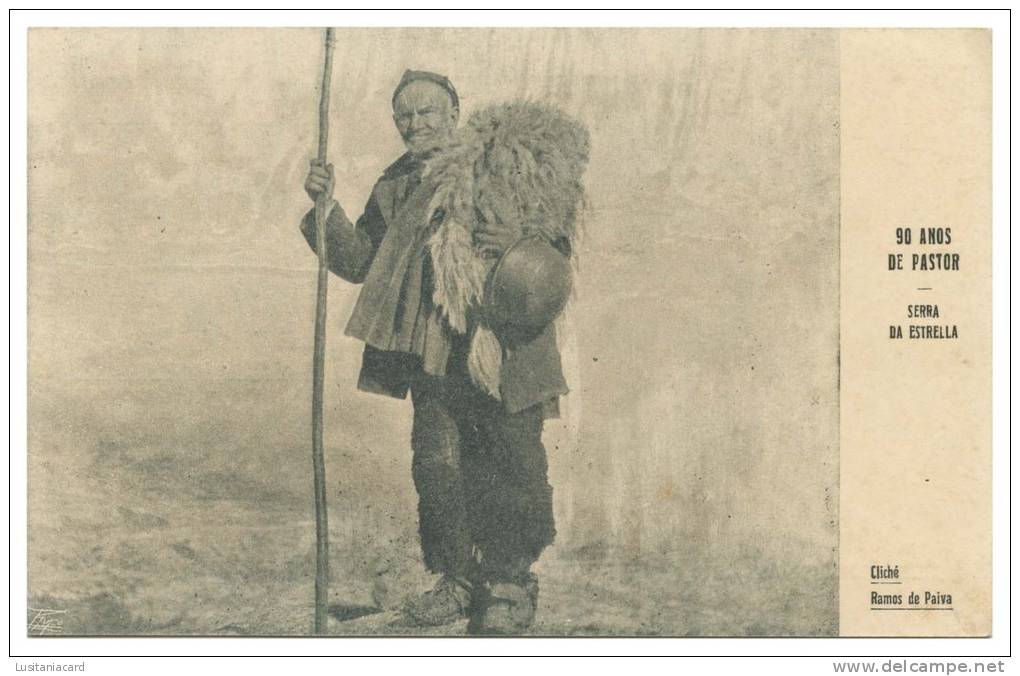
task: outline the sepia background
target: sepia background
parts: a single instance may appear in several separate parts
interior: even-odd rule
[[[563,348],[572,392],[546,433],[559,536],[538,565],[543,593],[533,633],[563,635],[832,635],[838,630],[839,54],[837,32],[821,30],[614,30],[363,29],[338,31],[330,145],[341,203],[357,214],[381,170],[403,151],[390,119],[389,96],[405,67],[449,74],[461,94],[462,116],[487,103],[522,97],[555,103],[590,127],[594,148],[586,181],[590,200],[575,299],[564,322]],[[301,187],[316,141],[322,30],[32,29],[29,49],[29,607],[65,609],[64,632],[78,634],[302,634],[310,632],[314,567],[309,412],[315,262],[296,226],[310,204]],[[334,604],[340,619],[374,606],[389,610],[429,583],[418,556],[414,489],[410,477],[410,404],[354,391],[361,345],[340,335],[358,290],[334,277],[330,287],[326,429]],[[336,633],[414,633],[384,612],[330,625]]]

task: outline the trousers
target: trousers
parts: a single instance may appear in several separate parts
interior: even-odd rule
[[[471,381],[466,368],[466,346],[457,343],[453,348],[445,377],[417,373],[410,386],[414,411],[412,430],[412,473],[419,500],[419,528],[425,564],[429,570],[475,581],[513,580],[525,574],[556,535],[546,453],[541,437],[544,419],[542,404],[511,414],[502,404],[479,390]]]

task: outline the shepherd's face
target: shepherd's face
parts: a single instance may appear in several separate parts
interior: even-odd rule
[[[432,82],[419,80],[406,85],[399,93],[394,103],[394,121],[407,148],[413,155],[420,156],[445,146],[456,128],[459,115],[459,110],[453,106],[452,101],[447,91],[439,85]]]

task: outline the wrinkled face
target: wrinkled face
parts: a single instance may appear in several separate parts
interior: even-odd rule
[[[456,127],[459,115],[458,109],[453,107],[451,98],[444,88],[432,82],[419,80],[410,83],[401,90],[394,103],[394,122],[409,151],[415,155],[422,155],[439,148],[447,143]]]

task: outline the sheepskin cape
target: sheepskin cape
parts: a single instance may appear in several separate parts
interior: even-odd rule
[[[433,302],[452,330],[462,334],[472,331],[468,368],[474,383],[499,400],[499,381],[503,355],[501,345],[481,312],[487,277],[496,261],[482,257],[474,246],[473,233],[482,222],[490,228],[507,228],[523,236],[539,234],[551,242],[566,240],[575,252],[578,234],[577,217],[584,200],[582,177],[589,155],[590,140],[586,128],[554,107],[531,102],[515,102],[486,108],[474,113],[458,132],[450,145],[425,163],[424,179],[436,188],[428,209],[430,220],[439,223],[428,242],[434,277]]]

